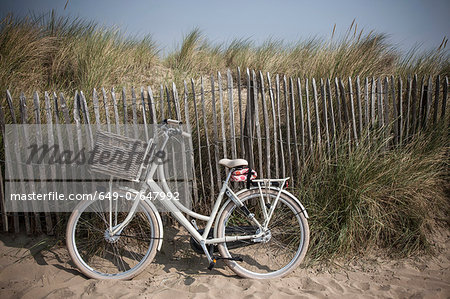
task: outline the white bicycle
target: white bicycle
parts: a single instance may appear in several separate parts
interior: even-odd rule
[[[309,229],[306,210],[297,198],[285,190],[288,178],[280,179],[251,179],[252,170],[248,171],[247,187],[237,192],[233,191],[230,185],[231,178],[238,172],[247,169],[248,161],[241,159],[221,159],[219,164],[229,169],[227,176],[209,216],[199,214],[187,208],[176,200],[161,200],[160,202],[191,235],[191,245],[193,249],[206,255],[210,271],[221,258],[238,275],[245,278],[264,279],[282,277],[297,267],[305,257],[309,242]],[[66,239],[68,250],[72,259],[81,272],[93,279],[129,279],[140,273],[153,260],[163,241],[163,224],[159,213],[152,201],[142,196],[150,191],[161,194],[172,194],[165,177],[164,168],[159,158],[155,158],[147,165],[138,165],[136,173],[141,184],[138,191],[128,188],[116,188],[110,191],[117,195],[114,201],[109,200],[109,209],[104,209],[105,201],[98,198],[80,203],[72,213],[68,223]],[[188,133],[182,131],[180,121],[166,120],[159,126],[164,138],[160,150],[164,150],[168,140],[174,136],[191,137]],[[198,229],[194,219],[191,223],[183,213],[206,222],[204,229]],[[153,155],[147,145],[144,155]],[[128,199],[130,193],[134,195],[134,200]],[[225,195],[227,199],[222,206]]]

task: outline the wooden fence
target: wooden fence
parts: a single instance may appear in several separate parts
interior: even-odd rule
[[[419,78],[415,75],[407,78],[394,77],[370,78],[300,79],[247,70],[242,74],[239,67],[234,75],[229,70],[224,77],[219,73],[215,76],[184,82],[184,86],[161,86],[157,88],[123,89],[119,92],[102,88],[100,92],[94,90],[89,96],[80,91],[70,98],[62,94],[34,92],[32,104],[23,93],[14,98],[7,90],[6,99],[0,106],[0,124],[3,133],[6,124],[46,123],[51,124],[106,124],[108,128],[122,124],[154,124],[166,118],[181,119],[193,133],[188,145],[188,157],[194,166],[193,197],[193,208],[210,207],[221,186],[226,170],[217,163],[222,158],[246,158],[260,177],[292,177],[291,184],[294,188],[302,168],[307,166],[309,161],[320,155],[326,159],[338,158],[337,142],[343,138],[348,140],[349,152],[360,145],[362,140],[370,140],[371,132],[382,130],[389,142],[387,147],[397,147],[409,142],[417,133],[447,120],[446,106],[447,102],[448,78],[434,77]],[[2,172],[0,172],[1,220],[4,232],[13,229],[17,233],[23,224],[27,233],[46,231],[51,234],[56,223],[60,221],[58,213],[5,213],[3,174],[6,166],[2,160]],[[46,142],[53,144],[62,141],[53,136]],[[30,167],[22,171],[34,171]]]

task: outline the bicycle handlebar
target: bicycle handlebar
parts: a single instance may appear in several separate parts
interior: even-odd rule
[[[178,120],[169,119],[165,119],[161,122],[164,124],[171,125],[176,125],[181,126],[183,124],[182,122]],[[187,138],[191,138],[191,134],[183,131],[180,129],[179,131],[182,136]]]

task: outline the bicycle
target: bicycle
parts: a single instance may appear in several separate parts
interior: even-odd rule
[[[297,198],[285,189],[288,179],[252,179],[253,171],[248,168],[248,162],[243,159],[222,159],[218,163],[227,168],[228,173],[209,216],[196,213],[175,200],[159,201],[190,234],[193,248],[207,256],[210,271],[218,260],[222,260],[238,275],[245,278],[263,279],[281,277],[295,269],[304,259],[309,243],[308,215],[304,207]],[[106,203],[98,198],[80,203],[71,214],[67,227],[66,238],[68,250],[72,259],[81,272],[90,278],[99,279],[130,279],[140,273],[154,259],[156,252],[161,249],[163,237],[163,223],[154,203],[146,198],[139,200],[148,190],[164,194],[171,194],[160,159],[156,158],[146,166],[134,167],[134,180],[141,183],[139,190],[126,187],[111,189],[117,196],[113,203],[109,201],[109,211],[103,211],[100,205]],[[178,136],[190,138],[190,134],[182,130],[180,121],[166,120],[159,126],[163,139],[160,150],[164,150],[169,139]],[[236,192],[232,190],[230,183],[236,176],[237,171],[246,172],[247,187]],[[195,219],[207,222],[204,229],[198,229]],[[152,142],[151,138],[145,148],[144,156],[152,155],[148,145]],[[133,200],[125,198],[131,193],[135,196]],[[183,213],[195,218],[190,222]],[[221,205],[226,195],[227,200]]]

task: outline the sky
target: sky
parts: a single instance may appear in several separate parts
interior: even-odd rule
[[[211,42],[218,43],[226,43],[236,38],[249,38],[257,43],[261,43],[269,38],[293,42],[311,37],[329,38],[336,23],[336,34],[344,34],[354,19],[359,27],[368,32],[372,30],[389,35],[389,41],[404,52],[418,45],[425,50],[438,48],[444,36],[450,37],[450,0],[431,0],[427,1],[415,0],[375,0],[305,1],[283,0],[278,1],[260,0],[227,0],[223,1],[191,0],[180,1],[170,0],[163,1],[145,0],[69,0],[65,9],[66,0],[0,0],[0,17],[12,12],[20,17],[31,13],[37,14],[48,12],[54,9],[58,15],[67,15],[93,21],[105,27],[117,27],[127,36],[140,37],[150,34],[157,43],[163,54],[171,51],[181,42],[181,38],[197,26]]]

